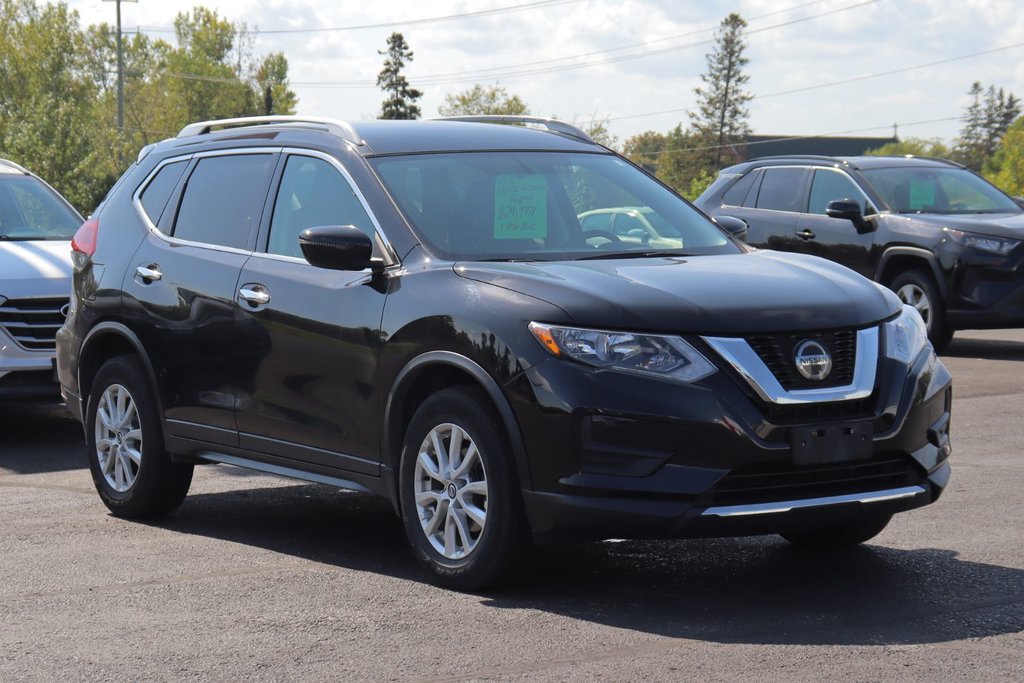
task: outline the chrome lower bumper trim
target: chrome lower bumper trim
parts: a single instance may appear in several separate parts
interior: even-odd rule
[[[709,507],[703,512],[702,516],[728,517],[771,514],[786,512],[796,509],[816,507],[850,503],[871,503],[910,498],[926,492],[926,488],[914,485],[900,488],[871,492],[787,501],[727,506]]]

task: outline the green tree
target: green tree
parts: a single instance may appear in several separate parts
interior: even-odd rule
[[[986,91],[980,82],[974,81],[968,93],[971,97],[964,116],[964,124],[955,142],[952,154],[954,159],[975,171],[981,171],[999,148],[1001,140],[1013,122],[1021,114],[1021,101],[1011,93],[1007,94],[1002,88],[996,90],[995,85],[990,85]]]
[[[420,91],[409,87],[408,81],[402,72],[402,68],[413,59],[413,54],[401,33],[393,32],[387,40],[387,49],[377,53],[386,56],[383,69],[378,75],[377,84],[386,95],[378,119],[419,119],[422,113],[416,102],[424,94]]]
[[[951,149],[938,138],[927,138],[911,137],[904,140],[887,144],[865,152],[866,155],[879,156],[904,156],[908,155],[947,158],[951,156]]]
[[[985,173],[986,178],[1005,192],[1014,196],[1024,196],[1024,116],[1016,120],[1008,129],[1002,139],[999,147]]]
[[[591,116],[590,121],[582,126],[582,129],[596,142],[610,149],[614,149],[618,146],[619,137],[615,135],[608,129],[609,115],[602,118],[595,114]]]
[[[266,114],[294,114],[297,101],[296,94],[288,88],[288,61],[282,52],[266,55],[255,72],[255,80],[258,90],[263,94],[261,113]]]
[[[452,94],[446,95],[444,102],[439,108],[439,114],[446,117],[453,116],[482,115],[530,115],[529,108],[518,95],[509,93],[505,88],[497,84],[490,86],[484,86],[477,84],[471,88]]]
[[[715,35],[716,48],[706,56],[707,70],[700,76],[704,85],[695,89],[697,97],[697,108],[690,115],[693,132],[706,148],[697,156],[704,162],[701,166],[710,166],[717,171],[728,152],[727,146],[741,145],[750,131],[748,123],[749,111],[745,105],[753,98],[744,88],[750,78],[743,70],[750,60],[744,56],[746,22],[738,13],[730,13],[721,23]]]

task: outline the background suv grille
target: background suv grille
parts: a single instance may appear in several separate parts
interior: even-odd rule
[[[712,500],[708,505],[725,505],[783,501],[881,490],[917,484],[923,482],[923,472],[908,457],[884,454],[872,459],[859,462],[808,466],[799,467],[786,463],[762,464],[738,468],[721,479],[709,493]]]
[[[750,336],[745,339],[780,383],[785,390],[822,388],[844,386],[852,383],[853,379],[856,354],[856,341],[857,335],[855,330],[844,330],[828,333],[788,333]],[[794,360],[795,347],[806,339],[812,339],[822,344],[828,351],[832,358],[833,365],[830,375],[824,381],[814,381],[803,378],[797,370]]]
[[[56,334],[64,322],[64,316],[61,312],[62,307],[69,303],[69,298],[41,298],[39,299],[15,299],[9,300],[0,305],[0,326],[18,345],[27,350],[52,351],[56,349],[55,338]]]

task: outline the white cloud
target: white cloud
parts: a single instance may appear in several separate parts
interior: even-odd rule
[[[673,41],[650,42],[716,25],[731,10],[750,19],[752,30],[854,5],[859,0],[827,0],[759,19],[753,18],[807,3],[800,0],[716,0],[687,4],[672,0],[581,0],[560,5],[463,20],[399,26],[416,55],[407,72],[413,85],[426,91],[421,105],[427,117],[434,114],[446,95],[470,86],[473,82],[421,85],[418,80],[438,74],[517,65],[562,58],[648,41],[651,49],[696,43],[711,37],[710,30]],[[888,71],[1024,41],[1024,16],[1018,0],[883,0],[806,21],[749,34],[750,91],[765,94]],[[757,132],[803,134],[903,124],[959,114],[971,82],[978,79],[1024,95],[1023,47],[913,71],[751,102],[752,126]],[[500,82],[528,102],[534,112],[588,120],[592,114],[617,116],[690,107],[709,45],[697,45],[642,58],[519,77],[480,76],[479,83]],[[259,35],[254,45],[259,52],[283,51],[291,62],[291,80],[297,84],[356,80],[372,84],[358,89],[295,85],[301,111],[358,119],[374,117],[382,96],[372,85],[383,60],[377,53],[392,29],[381,28],[356,31]],[[507,6],[524,0],[391,0],[386,3],[330,3],[311,0],[206,0],[205,4],[231,20],[266,29],[346,26],[429,17]],[[190,9],[194,2],[144,0],[122,6],[124,28],[171,26],[176,13]],[[649,128],[666,130],[687,117],[680,113],[612,121],[612,130],[622,138]],[[80,12],[84,23],[113,22],[114,5],[100,0],[70,0],[69,5]],[[903,135],[953,137],[959,125],[956,121],[900,128]]]

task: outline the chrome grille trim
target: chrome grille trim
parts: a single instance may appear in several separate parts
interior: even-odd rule
[[[915,485],[893,489],[863,493],[766,503],[711,507],[702,512],[702,516],[732,517],[784,513],[792,510],[851,503],[860,503],[864,504],[911,498],[926,492],[924,487]]]
[[[873,394],[879,356],[879,327],[871,327],[857,331],[855,366],[852,383],[843,386],[815,389],[786,390],[757,353],[743,337],[701,337],[704,341],[744,379],[762,400],[776,404],[800,404],[851,400],[865,398]]]
[[[62,310],[69,302],[68,298],[9,299],[0,306],[0,328],[22,348],[29,351],[53,352],[56,347],[55,337],[58,330],[62,327],[64,320]]]

